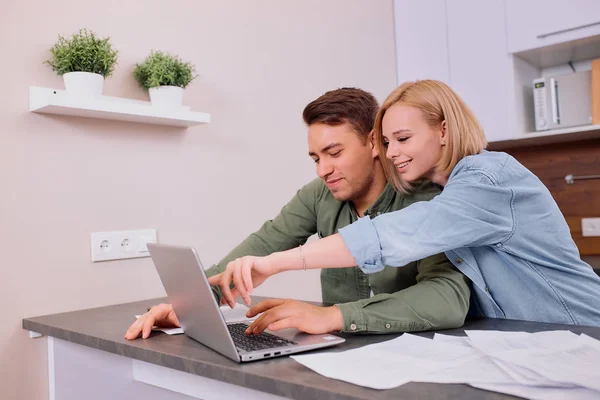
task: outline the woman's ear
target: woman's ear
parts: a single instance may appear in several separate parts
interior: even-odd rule
[[[447,124],[445,120],[441,122],[441,145],[444,146],[447,144]]]

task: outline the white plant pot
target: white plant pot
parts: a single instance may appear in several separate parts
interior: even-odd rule
[[[68,95],[80,97],[94,97],[101,96],[104,82],[104,76],[100,74],[85,72],[70,72],[64,74],[63,77],[65,89]]]
[[[178,108],[182,107],[184,88],[179,87],[175,86],[161,86],[157,87],[149,88],[149,94],[152,105],[156,107],[169,108]]]

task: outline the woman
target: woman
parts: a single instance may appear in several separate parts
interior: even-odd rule
[[[384,162],[388,179],[401,191],[409,191],[412,183],[427,179],[444,187],[443,192],[431,201],[416,203],[402,210],[371,219],[366,217],[343,229],[337,234],[302,247],[261,258],[245,257],[230,263],[224,273],[210,278],[211,285],[220,285],[228,302],[232,304],[234,296],[241,295],[249,304],[249,293],[270,275],[286,270],[314,268],[336,268],[357,265],[366,273],[378,272],[386,265],[397,266],[443,251],[457,268],[473,281],[471,314],[488,317],[583,325],[600,326],[600,279],[588,265],[582,261],[564,218],[548,190],[537,177],[506,153],[485,151],[486,141],[481,127],[470,110],[448,86],[438,81],[426,80],[405,83],[389,95],[378,114],[374,129],[379,152],[386,155]],[[228,288],[231,282],[236,286],[232,291]]]

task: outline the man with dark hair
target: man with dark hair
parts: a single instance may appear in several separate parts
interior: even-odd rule
[[[412,193],[404,195],[398,193],[387,183],[371,133],[378,107],[377,101],[370,93],[354,88],[343,88],[328,92],[306,106],[303,113],[303,118],[308,127],[309,156],[315,161],[318,178],[302,187],[274,219],[267,222],[235,248],[218,264],[207,270],[207,275],[212,276],[224,271],[229,262],[246,255],[263,256],[297,247],[315,233],[320,237],[329,236],[363,216],[374,218],[383,213],[399,210],[417,201],[429,200],[441,191],[432,183],[424,182]],[[250,309],[249,316],[263,313],[248,329],[247,333],[258,333],[267,328],[278,329],[293,327],[309,333],[323,333],[333,331],[372,333],[406,332],[460,327],[463,323],[469,307],[470,292],[468,279],[454,268],[443,253],[410,264],[402,268],[387,267],[378,273],[366,275],[359,268],[325,269],[321,272],[322,301],[333,306],[322,307],[295,300],[273,299],[259,303]],[[169,303],[153,307],[130,327],[125,338],[148,337],[153,325],[168,327],[180,325]],[[221,295],[219,287],[214,287],[215,295],[220,301]]]

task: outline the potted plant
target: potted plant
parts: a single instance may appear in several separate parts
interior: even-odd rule
[[[151,102],[153,106],[168,107],[181,107],[182,103],[184,90],[194,78],[194,67],[191,63],[183,61],[178,57],[159,51],[153,52],[140,64],[136,64],[134,75],[139,85],[143,88],[148,89]]]
[[[71,40],[59,35],[57,43],[50,49],[51,58],[45,61],[54,71],[63,76],[66,91],[69,95],[86,96],[97,96],[101,95],[105,78],[111,75],[116,64],[118,52],[112,48],[109,38],[99,39],[94,32],[82,28],[78,33],[72,35]]]

